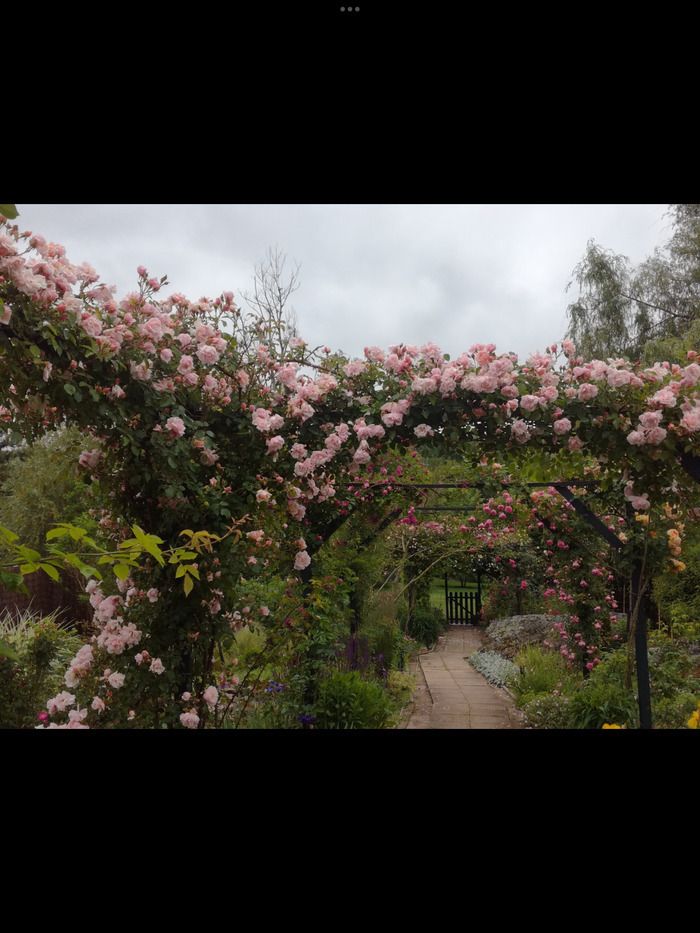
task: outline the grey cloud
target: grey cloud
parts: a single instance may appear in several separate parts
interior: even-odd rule
[[[570,297],[563,291],[590,238],[638,262],[668,238],[670,230],[663,205],[19,205],[21,225],[65,245],[72,261],[91,263],[107,283],[117,285],[121,294],[136,287],[136,266],[145,265],[154,276],[167,273],[174,289],[195,298],[231,289],[238,294],[250,286],[253,268],[270,245],[277,245],[301,265],[301,287],[293,298],[302,334],[312,344],[325,344],[359,356],[365,345],[436,342],[454,356],[475,342],[494,342],[500,350],[514,350],[522,358],[561,338],[566,328],[565,309]]]

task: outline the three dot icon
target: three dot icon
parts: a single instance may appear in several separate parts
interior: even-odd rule
[[[350,6],[346,7],[341,5],[340,10],[341,13],[346,12],[360,12],[360,7],[358,6],[354,7]]]

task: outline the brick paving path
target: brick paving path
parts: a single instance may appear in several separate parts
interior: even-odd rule
[[[466,657],[478,650],[482,643],[482,636],[479,630],[468,626],[451,626],[441,638],[435,648],[419,656],[413,668],[418,684],[414,699],[414,708],[405,726],[410,729],[499,729],[522,728],[521,715],[508,695],[492,685],[467,662]]]

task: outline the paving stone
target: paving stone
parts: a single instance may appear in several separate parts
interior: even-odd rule
[[[404,728],[457,729],[521,728],[521,720],[512,700],[507,694],[490,684],[469,664],[467,657],[482,646],[481,631],[454,626],[449,629],[432,651],[419,655],[413,670],[419,685],[414,694],[414,708]]]

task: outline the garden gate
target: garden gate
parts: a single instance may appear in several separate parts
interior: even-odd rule
[[[465,590],[472,581],[460,580],[459,589],[450,589],[449,576],[445,573],[445,611],[447,623],[460,625],[477,624],[481,613],[481,580],[477,578],[476,584],[477,590]]]

